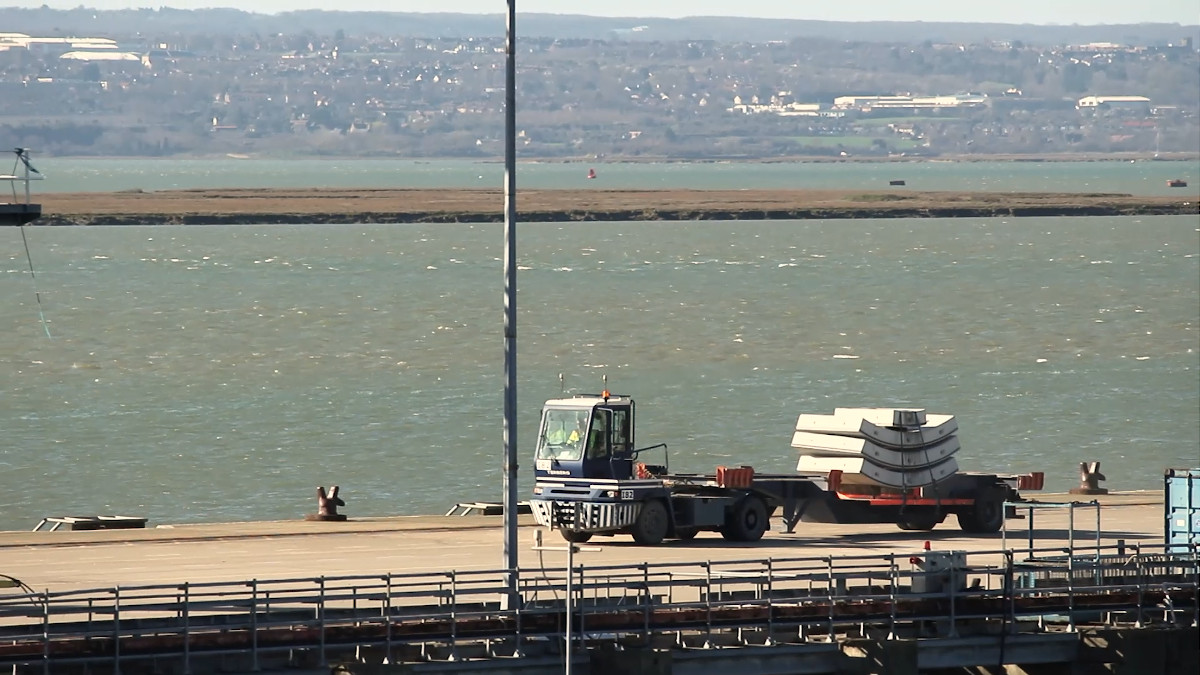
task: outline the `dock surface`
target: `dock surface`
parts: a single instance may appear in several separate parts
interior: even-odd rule
[[[355,519],[352,514],[346,522],[309,522],[299,515],[295,520],[166,526],[151,521],[146,529],[36,532],[0,532],[0,573],[19,579],[35,591],[60,591],[168,583],[278,579],[449,570],[496,570],[504,567],[502,518],[498,516],[417,516]],[[994,551],[1006,546],[1020,550],[1028,545],[1027,520],[1007,520],[1004,533],[974,536],[960,531],[952,515],[932,532],[904,532],[890,524],[854,525],[799,523],[793,533],[783,533],[777,517],[762,541],[750,543],[727,542],[715,533],[702,533],[691,542],[669,541],[650,547],[636,545],[630,536],[596,537],[587,546],[602,549],[577,554],[577,564],[600,565],[852,555],[907,555],[921,550],[927,539],[935,550]],[[1108,547],[1120,541],[1153,552],[1162,552],[1164,522],[1162,492],[1150,491],[1091,496],[1043,494],[1036,503],[1100,502],[1101,543]],[[1034,547],[1067,547],[1071,509],[1038,507],[1034,515]],[[564,566],[565,551],[533,551],[536,525],[529,515],[518,517],[519,563],[522,569]],[[1074,509],[1074,543],[1077,549],[1096,545],[1096,507],[1080,505]],[[555,547],[566,545],[557,534],[546,532],[543,544]]]

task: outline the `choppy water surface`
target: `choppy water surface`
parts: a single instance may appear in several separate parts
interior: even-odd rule
[[[572,391],[597,391],[605,374],[613,390],[633,394],[640,404],[640,440],[670,444],[673,468],[699,471],[732,461],[779,473],[795,469],[789,433],[800,412],[829,413],[836,406],[919,406],[960,416],[964,469],[1010,472],[1045,469],[1052,489],[1072,487],[1078,462],[1099,459],[1113,489],[1156,488],[1164,467],[1200,465],[1200,238],[1195,217],[575,224],[519,225],[519,444],[527,457],[541,400],[559,394],[558,373]],[[19,229],[0,229],[0,528],[25,530],[47,515],[130,514],[149,516],[152,523],[293,519],[315,510],[315,486],[340,484],[351,516],[439,513],[458,501],[501,499],[502,333],[501,225],[351,226],[25,228],[37,275],[31,280]],[[527,493],[532,462],[523,463],[521,491]],[[50,334],[40,324],[37,291]]]

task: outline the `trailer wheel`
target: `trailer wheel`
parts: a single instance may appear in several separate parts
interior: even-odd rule
[[[899,529],[907,531],[932,531],[941,520],[936,513],[937,512],[909,512],[904,514],[897,522]]]
[[[975,500],[973,505],[969,510],[958,513],[957,517],[960,527],[964,532],[975,533],[994,533],[1001,529],[1004,519],[1004,493],[1001,489],[983,489]]]
[[[653,500],[647,502],[643,505],[637,518],[631,529],[631,534],[636,542],[643,545],[656,545],[662,542],[667,534],[669,527],[667,510],[661,501]]]
[[[726,540],[736,541],[751,542],[760,540],[766,531],[768,524],[768,515],[767,510],[761,498],[751,495],[735,507],[721,530],[722,535]]]
[[[559,530],[562,538],[568,542],[575,543],[587,543],[592,537],[594,533],[588,532],[584,532],[569,530],[564,528]]]

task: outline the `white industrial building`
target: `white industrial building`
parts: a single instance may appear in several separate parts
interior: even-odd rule
[[[834,98],[834,109],[869,111],[879,109],[895,109],[918,110],[968,108],[985,106],[987,99],[985,94],[964,94],[925,96],[897,95],[881,96],[843,96]]]
[[[1104,111],[1116,111],[1145,114],[1150,114],[1151,102],[1149,98],[1142,96],[1123,96],[1087,96],[1078,100],[1077,108],[1081,110]]]

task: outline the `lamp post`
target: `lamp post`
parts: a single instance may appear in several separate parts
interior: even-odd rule
[[[502,602],[509,610],[518,607],[517,497],[518,473],[516,425],[517,407],[516,358],[516,272],[517,266],[516,253],[515,106],[516,0],[507,0],[505,130],[505,209],[504,232],[505,245],[503,257],[504,271],[504,409],[503,436],[504,455],[503,464],[503,516],[504,542],[503,549],[506,595]]]

